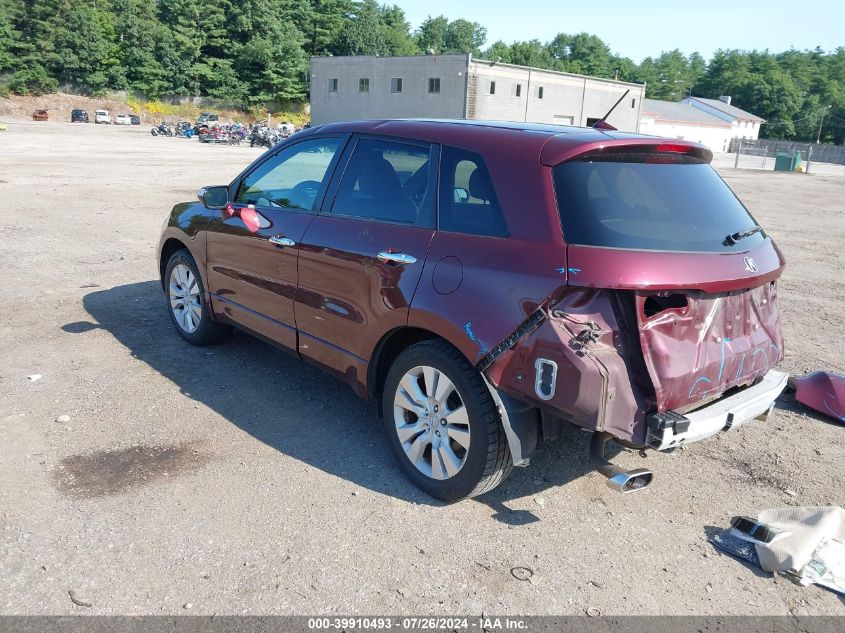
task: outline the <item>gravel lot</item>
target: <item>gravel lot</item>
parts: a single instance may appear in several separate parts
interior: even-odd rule
[[[0,292],[0,614],[259,614],[324,613],[481,614],[582,614],[591,607],[606,614],[845,614],[845,602],[831,592],[768,576],[712,549],[705,537],[733,516],[779,506],[845,504],[845,429],[783,396],[774,417],[671,454],[620,455],[620,464],[652,467],[656,482],[643,493],[625,496],[612,493],[587,462],[588,434],[572,430],[488,496],[448,506],[433,502],[400,476],[371,405],[358,401],[347,386],[244,334],[216,348],[191,348],[170,327],[153,259],[159,228],[173,202],[191,198],[198,185],[227,182],[260,153],[257,149],[208,146],[180,139],[152,138],[147,129],[12,121],[0,137],[0,263],[5,281]],[[798,374],[817,369],[845,371],[845,258],[845,177],[725,170],[723,175],[775,238],[790,263],[779,292],[787,346],[785,368]],[[531,568],[533,577],[522,581],[510,572],[515,567]]]

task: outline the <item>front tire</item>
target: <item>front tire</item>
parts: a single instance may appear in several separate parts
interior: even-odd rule
[[[408,348],[399,355],[388,373],[383,396],[384,423],[390,445],[404,473],[422,490],[434,497],[449,502],[484,494],[499,485],[509,474],[513,465],[507,441],[496,406],[482,377],[459,351],[444,341],[424,341]]]
[[[172,255],[165,270],[165,297],[171,321],[179,334],[191,344],[201,346],[218,342],[230,334],[230,326],[215,323],[205,295],[205,290],[194,259],[186,249],[181,249]]]

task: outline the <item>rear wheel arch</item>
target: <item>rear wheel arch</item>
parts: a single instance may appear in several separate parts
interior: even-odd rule
[[[383,416],[381,397],[385,381],[393,363],[400,353],[412,345],[422,341],[436,339],[444,340],[439,335],[423,328],[413,327],[400,327],[392,330],[383,335],[375,347],[368,366],[367,387],[368,398],[375,398],[379,416]]]

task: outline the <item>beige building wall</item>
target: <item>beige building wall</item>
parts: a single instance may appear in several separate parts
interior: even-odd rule
[[[472,59],[469,55],[419,56],[402,57],[349,56],[345,57],[316,57],[311,59],[310,81],[312,122],[316,125],[336,121],[370,119],[421,118],[443,118],[515,121],[585,126],[602,117],[626,91],[630,91],[607,121],[621,131],[638,132],[640,110],[645,86]],[[440,92],[430,92],[430,79],[439,79]],[[360,79],[368,79],[368,91],[360,89]],[[395,91],[397,78],[402,80],[402,92]],[[494,81],[495,91],[490,93]]]
[[[330,122],[375,119],[418,118],[464,118],[468,55],[446,55],[441,56],[379,57],[373,56],[315,57],[311,59],[310,80],[312,123],[316,125]],[[429,91],[429,79],[439,79],[439,93]],[[402,92],[393,92],[392,79],[402,79]],[[368,92],[360,92],[360,79],[367,79],[369,83]],[[332,80],[337,80],[337,90],[333,90]]]
[[[534,122],[581,126],[588,126],[588,120],[601,118],[628,89],[628,94],[608,118],[608,123],[623,131],[638,132],[640,109],[645,89],[644,85],[627,83],[477,60],[470,60],[467,118]],[[495,81],[495,92],[491,93],[491,85]]]

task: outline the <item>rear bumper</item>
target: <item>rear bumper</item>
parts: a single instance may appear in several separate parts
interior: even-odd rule
[[[671,411],[650,415],[648,419],[647,442],[649,446],[658,450],[665,450],[707,438],[718,433],[741,425],[755,418],[767,415],[771,411],[775,400],[787,385],[788,374],[771,369],[758,384],[748,387],[733,395],[717,400],[711,404],[686,414],[681,414]]]

